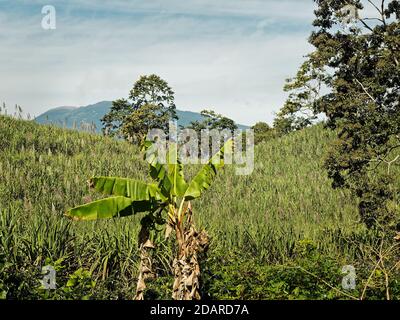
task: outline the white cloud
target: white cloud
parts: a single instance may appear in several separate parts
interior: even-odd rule
[[[199,111],[204,108],[212,108],[244,124],[252,124],[258,121],[272,121],[274,111],[280,109],[285,97],[282,88],[285,78],[293,75],[305,54],[311,50],[306,40],[312,17],[312,7],[309,1],[259,1],[255,0],[209,1],[194,0],[186,2],[176,0],[162,1],[121,1],[105,2],[97,0],[70,0],[70,9],[58,10],[56,31],[45,31],[40,28],[41,11],[30,13],[11,12],[0,14],[0,99],[10,104],[18,103],[28,112],[36,116],[52,106],[71,105],[84,105],[104,100],[126,97],[135,80],[142,74],[156,73],[167,80],[176,93],[176,101],[179,108],[188,110]],[[110,11],[111,15],[77,16],[75,11],[81,9]],[[148,16],[129,17],[136,12],[149,12]],[[291,27],[293,23],[305,27],[295,30]],[[29,1],[40,6],[43,1]]]

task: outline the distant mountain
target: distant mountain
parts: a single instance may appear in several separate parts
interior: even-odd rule
[[[94,124],[97,131],[101,131],[102,125],[100,119],[107,113],[108,113],[112,105],[112,101],[103,101],[91,105],[79,107],[64,106],[51,109],[35,118],[35,121],[42,124],[47,124],[51,123],[62,127],[79,129],[82,124]],[[188,111],[177,110],[177,114],[179,118],[178,125],[187,126],[193,121],[201,121],[202,117],[200,113]],[[240,129],[245,129],[249,127],[237,124]]]

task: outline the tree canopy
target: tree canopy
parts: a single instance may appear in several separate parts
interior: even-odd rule
[[[250,129],[254,130],[254,140],[255,144],[271,139],[275,134],[274,130],[267,123],[263,122],[258,122]]]
[[[298,113],[305,109],[311,111],[311,117],[319,113],[325,114],[327,127],[336,130],[338,138],[333,142],[325,164],[334,187],[350,188],[360,198],[359,207],[362,220],[369,226],[394,226],[399,220],[399,207],[390,205],[393,198],[399,195],[399,188],[395,185],[389,167],[398,158],[395,152],[400,146],[400,109],[399,105],[400,89],[400,2],[396,0],[389,1],[381,0],[377,5],[373,1],[315,0],[317,7],[313,24],[315,28],[308,40],[315,48],[300,69],[296,78],[285,87],[292,93],[278,117],[277,124],[283,124],[287,131],[309,125],[310,117],[297,118]],[[375,12],[372,16],[365,16],[366,6]],[[387,165],[383,171],[382,165]]]
[[[212,130],[214,129],[221,130],[227,129],[233,132],[235,130],[239,127],[236,124],[233,120],[226,117],[211,110],[204,110],[200,112],[204,119],[200,121],[192,121],[188,127],[188,128],[193,129],[199,132],[200,131],[205,129]]]
[[[104,116],[101,120],[103,124],[103,134],[124,138],[131,141],[143,141],[143,135],[147,134],[147,131],[154,128],[167,130],[169,120],[177,119],[176,108],[174,101],[174,92],[169,86],[167,82],[156,75],[153,74],[148,76],[141,76],[130,91],[128,99],[119,99],[113,102],[110,112]]]

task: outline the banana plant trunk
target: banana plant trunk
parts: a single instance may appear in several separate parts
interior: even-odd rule
[[[153,270],[152,261],[150,253],[150,250],[154,249],[154,246],[150,239],[149,234],[149,229],[145,226],[143,224],[141,230],[139,234],[139,241],[138,246],[139,244],[140,259],[139,272],[135,297],[134,300],[144,300],[144,292],[146,288],[146,282],[145,284],[146,279],[151,279],[155,278],[155,274]]]
[[[196,230],[191,218],[191,211],[188,215],[187,223],[182,222],[175,224],[175,229],[178,246],[178,250],[177,255],[173,262],[174,280],[172,296],[174,300],[201,300],[200,289],[200,272],[199,255],[207,250],[209,241],[208,235],[203,231],[199,233]]]

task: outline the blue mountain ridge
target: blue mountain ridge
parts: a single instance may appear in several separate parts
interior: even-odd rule
[[[35,118],[35,121],[41,124],[48,124],[50,123],[62,127],[79,129],[82,124],[94,124],[96,127],[96,131],[100,132],[102,127],[100,119],[106,114],[108,113],[112,105],[112,101],[104,101],[85,106],[77,107],[65,106],[53,108],[47,111]],[[177,110],[178,121],[178,125],[187,126],[193,121],[201,121],[203,118],[200,113],[188,111]],[[239,129],[246,129],[250,127],[238,124]]]

